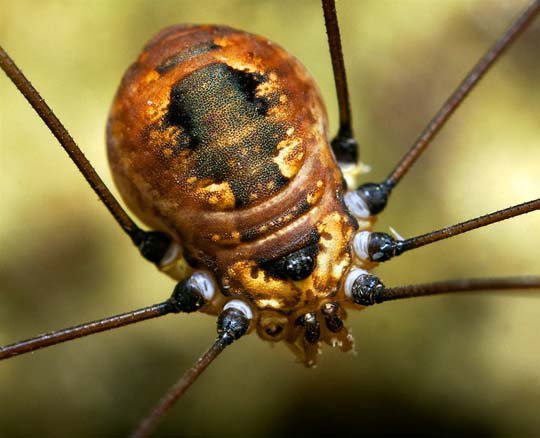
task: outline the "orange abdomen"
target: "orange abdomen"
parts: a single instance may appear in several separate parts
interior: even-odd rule
[[[151,227],[169,232],[181,239],[184,245],[210,250],[210,246],[228,246],[257,240],[305,214],[329,186],[341,187],[341,177],[327,145],[326,115],[317,87],[303,66],[284,50],[263,38],[221,26],[177,26],[163,30],[152,40],[125,75],[113,105],[108,127],[108,151],[115,179],[127,203]]]

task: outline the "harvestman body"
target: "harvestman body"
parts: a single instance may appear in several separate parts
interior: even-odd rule
[[[540,208],[538,199],[405,241],[371,230],[377,214],[384,210],[393,189],[472,88],[539,11],[540,1],[534,1],[471,71],[384,182],[359,185],[358,147],[352,131],[346,81],[334,1],[322,0],[340,107],[340,131],[332,143],[328,140],[326,112],[316,85],[302,65],[282,48],[261,37],[222,26],[175,26],[164,30],[154,37],[125,75],[112,107],[107,130],[108,152],[114,178],[127,204],[153,231],[140,230],[106,188],[70,136],[5,52],[0,49],[0,65],[44,120],[101,199],[144,256],[179,282],[170,298],[161,304],[49,334],[1,348],[0,355],[3,359],[96,332],[171,313],[201,311],[218,316],[218,340],[171,390],[135,433],[140,436],[147,435],[162,416],[225,347],[251,330],[270,342],[283,341],[308,367],[314,364],[323,342],[350,351],[353,341],[344,324],[345,308],[356,309],[394,299],[458,291],[540,287],[539,277],[461,280],[389,289],[369,271],[378,264],[411,249]]]

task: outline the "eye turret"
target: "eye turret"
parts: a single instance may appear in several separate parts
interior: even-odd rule
[[[259,266],[264,269],[273,276],[280,279],[289,279],[295,281],[300,281],[306,279],[313,271],[315,267],[318,250],[318,245],[315,243],[277,259],[271,260],[266,260],[259,262]]]

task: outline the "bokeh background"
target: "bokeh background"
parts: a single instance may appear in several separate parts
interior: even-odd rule
[[[203,376],[163,423],[157,435],[229,435],[258,436],[305,435],[317,431],[342,435],[406,433],[447,435],[540,436],[540,296],[514,292],[427,298],[386,304],[348,316],[357,344],[357,355],[338,353],[326,348],[317,369],[305,370],[283,346],[263,343],[254,334],[230,348]],[[4,76],[0,77],[0,344],[157,302],[168,296],[174,283],[142,260],[79,175],[40,120]],[[110,102],[122,75],[148,38],[167,25],[184,22],[225,24],[268,36],[300,58],[316,78],[326,98],[333,132],[337,125],[336,101],[319,1],[237,0],[160,1],[130,0],[58,1],[0,0],[0,40],[58,114],[108,184],[112,186],[104,150],[104,129]],[[357,135],[362,145],[362,160],[373,167],[370,179],[382,180],[464,74],[525,5],[525,1],[372,1],[340,0],[338,4]],[[214,339],[215,322],[205,315],[171,316],[44,350],[0,363],[0,436],[125,436],[167,388]],[[398,188],[376,229],[386,231],[391,225],[404,235],[412,236],[537,197],[540,192],[540,19],[485,79]],[[387,285],[476,276],[539,274],[540,216],[538,212],[414,251],[376,270]]]

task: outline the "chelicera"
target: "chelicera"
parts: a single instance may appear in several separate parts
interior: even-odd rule
[[[212,358],[225,346],[248,331],[257,331],[263,339],[284,341],[307,365],[313,365],[322,342],[349,350],[353,344],[343,323],[345,307],[358,308],[396,298],[458,290],[494,288],[538,287],[538,279],[524,279],[453,282],[414,288],[387,289],[370,271],[376,264],[424,244],[540,208],[538,199],[428,235],[402,241],[383,233],[371,233],[375,215],[383,210],[394,187],[466,93],[539,9],[537,1],[489,54],[492,60],[479,66],[454,97],[406,157],[384,182],[358,184],[357,151],[350,121],[345,77],[333,2],[323,2],[340,99],[342,122],[338,136],[330,143],[327,136],[324,108],[314,83],[299,63],[278,47],[261,38],[228,28],[214,26],[169,28],[153,39],[127,74],[113,106],[108,131],[109,154],[117,183],[130,207],[153,231],[141,231],[109,195],[45,108],[40,110],[65,147],[69,148],[98,193],[144,255],[179,282],[170,300],[141,313],[146,318],[172,312],[204,311],[218,316],[218,341],[204,358]],[[46,338],[6,347],[1,353],[8,357],[66,339],[54,333]],[[30,99],[32,93],[6,54],[1,58],[4,69]],[[80,336],[87,329],[74,329],[66,337]],[[35,107],[43,104],[34,98]]]

